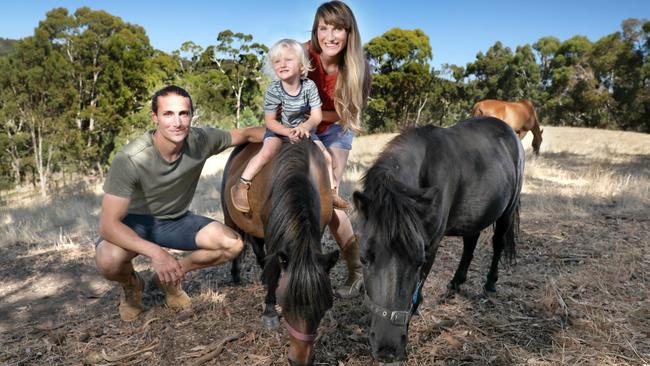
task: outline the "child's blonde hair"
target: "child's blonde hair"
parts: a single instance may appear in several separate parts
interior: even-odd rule
[[[296,40],[290,39],[282,39],[272,46],[267,54],[264,65],[264,72],[273,79],[277,79],[273,66],[273,61],[279,57],[282,50],[285,49],[289,49],[294,52],[302,66],[301,77],[302,79],[306,79],[308,74],[312,69],[308,53],[304,46]]]

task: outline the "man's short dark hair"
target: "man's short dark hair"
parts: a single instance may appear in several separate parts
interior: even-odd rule
[[[152,110],[154,114],[157,114],[158,104],[157,98],[163,96],[170,95],[168,94],[173,94],[188,98],[190,102],[190,112],[192,113],[194,112],[192,100],[190,94],[184,89],[176,85],[169,85],[159,90],[153,95],[151,105]]]

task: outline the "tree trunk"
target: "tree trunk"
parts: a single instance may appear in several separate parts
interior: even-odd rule
[[[418,109],[415,124],[416,126],[419,125],[419,120],[423,109],[426,105],[428,100],[428,96],[425,96],[424,101],[423,101]]]
[[[35,120],[32,116],[32,123],[30,132],[31,136],[34,155],[35,166],[38,177],[40,194],[43,198],[47,198],[47,182],[52,152],[51,146],[48,150],[48,154],[47,163],[44,163],[43,158],[43,139],[41,127],[37,125]]]
[[[241,99],[243,86],[243,82],[241,82],[236,93],[236,128],[239,128],[240,119]]]

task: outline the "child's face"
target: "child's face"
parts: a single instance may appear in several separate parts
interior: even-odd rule
[[[287,48],[283,48],[280,52],[277,58],[273,59],[273,68],[278,78],[284,81],[288,81],[297,78],[299,79],[301,75],[303,67],[298,57],[293,50]]]

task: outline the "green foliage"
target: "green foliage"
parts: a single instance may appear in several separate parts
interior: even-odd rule
[[[497,41],[486,53],[479,52],[476,57],[476,61],[467,65],[466,70],[466,76],[472,76],[473,80],[481,96],[481,99],[507,99],[504,87],[506,74],[504,72],[513,61],[514,57],[510,48],[503,46],[501,42]]]
[[[10,53],[17,41],[11,39],[7,39],[0,37],[0,56],[4,56]]]
[[[241,33],[234,33],[228,29],[219,33],[217,37],[217,45],[208,47],[202,56],[202,60],[208,60],[212,63],[207,67],[214,67],[225,76],[226,84],[226,93],[224,97],[234,102],[230,109],[235,112],[235,120],[232,127],[239,128],[241,124],[241,113],[243,106],[255,99],[255,95],[260,93],[259,84],[262,78],[262,62],[265,55],[268,51],[268,47],[262,44],[254,42],[252,35]]]
[[[367,114],[365,121],[369,132],[393,131],[398,127],[408,126],[418,124],[424,108],[431,99],[430,87],[435,78],[428,63],[432,59],[432,54],[428,36],[418,29],[414,30],[405,30],[394,28],[380,36],[373,39],[364,47],[370,64],[376,72],[372,84],[372,97],[367,106]]]

